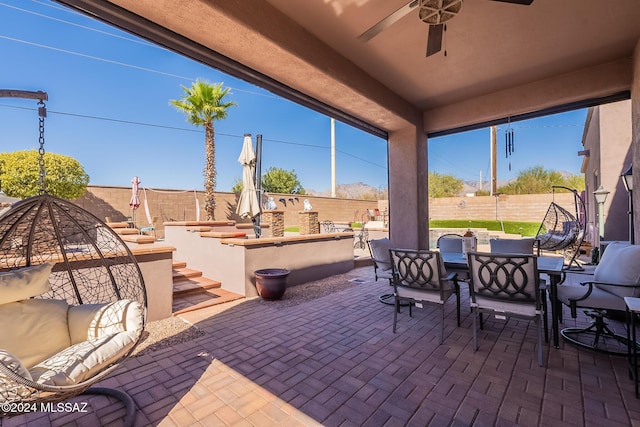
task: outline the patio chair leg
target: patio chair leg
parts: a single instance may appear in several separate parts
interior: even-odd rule
[[[444,324],[445,320],[444,303],[441,304],[441,327],[440,340],[440,344],[443,344],[444,336]]]
[[[456,283],[456,300],[457,320],[457,325],[459,328],[461,323],[460,310],[460,290],[458,285]]]
[[[399,309],[399,300],[397,296],[394,296],[395,302],[394,316],[393,325],[393,333],[396,333],[396,328],[397,316]]]
[[[478,313],[477,309],[473,310],[472,308],[473,316],[473,341],[474,351],[478,351],[477,336],[477,323]]]
[[[538,327],[538,351],[537,349],[538,357],[538,362],[539,366],[543,366],[542,353],[542,333],[541,329],[542,325],[542,321],[541,323],[539,318],[536,322]],[[546,338],[548,342],[548,336],[544,337]],[[546,313],[545,315],[545,321],[546,319]],[[546,333],[546,328],[545,331]]]
[[[541,294],[542,301],[543,307],[543,312],[544,334],[545,342],[549,343],[548,322],[548,307],[546,295],[546,291],[542,289]]]

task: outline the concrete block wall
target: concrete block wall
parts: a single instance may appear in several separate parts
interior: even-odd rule
[[[573,193],[557,193],[555,194],[519,195],[500,195],[497,199],[491,196],[469,197],[433,198],[429,199],[429,211],[430,219],[477,219],[492,220],[542,222],[552,200],[573,214],[575,210]]]
[[[552,200],[573,213],[575,211],[573,193],[555,193],[557,194],[521,195],[502,195],[497,198],[489,196],[471,197],[433,198],[429,200],[429,211],[430,219],[501,219],[507,221],[542,221]],[[299,213],[303,208],[304,199],[308,199],[312,205],[313,211],[318,212],[318,221],[331,220],[338,223],[348,223],[354,221],[363,221],[367,219],[367,209],[379,208],[382,212],[388,207],[387,201],[361,200],[278,194],[270,194],[274,199],[278,210],[284,212],[284,227],[299,227]],[[202,208],[204,204],[204,191],[154,190],[145,191],[150,214],[159,218],[156,234],[159,238],[164,236],[163,221],[172,221],[196,220],[196,196],[201,210],[200,219],[205,220],[206,216]],[[89,186],[86,194],[74,202],[102,219],[108,216],[114,221],[122,221],[132,214],[129,204],[131,196],[131,187]],[[238,198],[234,193],[216,192],[217,208],[216,220],[234,220],[238,223],[249,223],[249,220],[239,218],[235,213]],[[147,221],[143,204],[135,211],[135,218],[138,226],[145,226]],[[145,199],[144,192],[140,189],[141,204]]]

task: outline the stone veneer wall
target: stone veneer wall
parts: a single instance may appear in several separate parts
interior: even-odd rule
[[[367,219],[367,209],[379,208],[382,212],[387,206],[386,201],[379,201],[271,194],[276,202],[278,210],[284,212],[284,227],[299,227],[299,213],[303,206],[304,199],[308,199],[312,205],[313,211],[318,212],[318,221],[331,220],[338,222],[362,221]],[[204,207],[204,192],[173,190],[147,190],[146,194],[150,215],[159,217],[156,233],[159,237],[164,236],[163,221],[175,220],[180,221],[196,219],[196,209],[195,198],[197,194],[200,207]],[[557,193],[554,200],[553,194],[499,196],[497,206],[500,219],[508,221],[524,221],[541,222],[552,200],[573,212],[573,195],[569,193]],[[89,186],[86,194],[74,202],[100,218],[111,217],[113,221],[122,221],[132,214],[129,205],[132,190],[127,187]],[[496,219],[496,198],[488,196],[474,197],[433,198],[429,200],[430,219]],[[232,193],[217,192],[216,196],[217,204],[217,220],[231,219],[241,223],[250,223],[249,219],[241,219],[235,213],[238,197]],[[145,206],[141,205],[135,212],[137,226],[146,226]],[[145,196],[141,189],[140,198],[144,204]],[[201,211],[201,220],[206,220],[206,215]],[[286,205],[279,199],[284,199]]]
[[[318,217],[318,212],[314,211],[299,211],[299,232],[301,235],[318,234],[320,233]]]
[[[266,234],[270,237],[284,237],[284,212],[280,211],[275,211],[263,211],[262,218],[262,222],[270,224],[270,228],[266,229]]]

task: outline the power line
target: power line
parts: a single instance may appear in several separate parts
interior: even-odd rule
[[[55,51],[60,53],[64,53],[85,58],[108,63],[138,70],[166,76],[188,81],[195,81],[197,78],[188,77],[175,74],[154,69],[135,65],[119,61],[112,60],[95,56],[50,46],[2,35],[0,35],[0,39],[3,39],[32,46]],[[280,100],[281,98],[271,94],[245,90],[235,87],[230,87],[231,89],[236,91]]]
[[[170,126],[150,123],[140,122],[128,120],[103,117],[81,114],[57,111],[48,109],[47,112],[49,114],[67,116],[79,118],[119,123],[133,125],[173,130],[204,134],[203,130]],[[301,143],[264,138],[263,141],[304,147],[319,148],[328,150],[330,147],[305,143]],[[343,154],[372,165],[382,168],[386,170],[386,167],[362,158],[341,150],[336,150]],[[23,110],[36,111],[36,108],[28,107],[24,107],[4,104],[0,104],[0,107],[10,108]],[[245,135],[240,135],[228,134],[216,132],[216,136],[222,136],[243,139]]]
[[[112,37],[147,46],[164,50],[164,48],[154,44],[152,44],[144,40],[137,40],[132,38],[119,35],[105,31],[75,23],[57,18],[44,14],[10,5],[4,3],[0,3],[0,6],[16,10],[21,12],[31,14],[43,18],[52,20],[61,23],[91,31],[95,32]]]

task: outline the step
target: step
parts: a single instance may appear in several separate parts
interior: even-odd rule
[[[143,244],[150,244],[155,243],[156,239],[154,236],[141,235],[137,234],[135,235],[122,235],[120,236],[123,241],[132,243]]]
[[[203,277],[197,277],[193,278],[189,278],[180,280],[174,280],[173,287],[173,293],[174,299],[178,296],[187,294],[200,292],[221,287],[221,282],[210,279]]]
[[[138,235],[140,234],[138,229],[132,228],[113,228],[114,232],[119,235]]]
[[[189,269],[188,267],[181,267],[183,268],[172,269],[174,282],[185,279],[197,277],[202,277],[202,272],[198,270]]]
[[[172,264],[172,267],[175,271],[175,269],[184,268],[187,266],[187,263],[183,261],[178,261],[174,260]]]
[[[196,294],[186,295],[180,298],[174,298],[173,307],[173,316],[185,313],[217,305],[244,298],[244,296],[227,291],[223,289],[212,289],[206,291],[200,292]]]
[[[127,222],[106,222],[106,226],[107,225],[110,227],[115,229],[120,228],[127,228],[129,227],[129,223]]]

